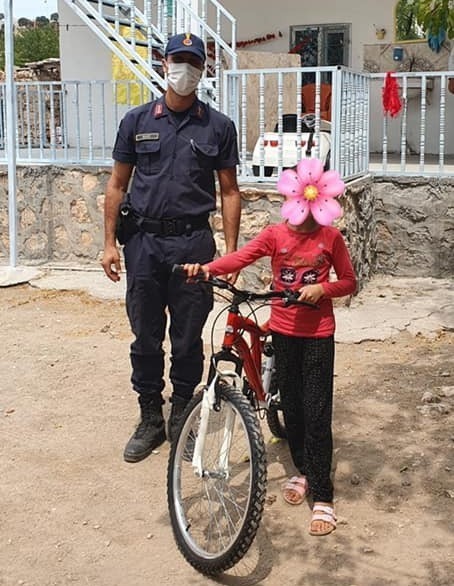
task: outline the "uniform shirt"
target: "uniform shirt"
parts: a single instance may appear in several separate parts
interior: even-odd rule
[[[319,226],[316,230],[310,233],[301,233],[290,229],[286,222],[266,227],[260,234],[239,250],[208,263],[209,272],[214,276],[235,272],[264,256],[270,256],[273,276],[273,287],[276,291],[287,289],[298,290],[304,285],[321,283],[325,294],[318,303],[321,309],[293,305],[286,308],[280,299],[273,299],[269,326],[272,331],[291,336],[320,338],[332,335],[335,330],[335,321],[331,298],[352,294],[356,289],[356,278],[347,248],[341,234],[336,228]],[[335,270],[338,280],[330,282],[329,278],[331,266]]]
[[[125,115],[120,124],[112,156],[115,161],[133,164],[135,168],[129,194],[132,207],[142,215],[154,218],[177,218],[185,216],[203,216],[216,208],[215,171],[236,166],[239,162],[236,131],[233,122],[228,118],[197,99],[179,124],[176,117],[171,115],[163,97],[155,101],[135,108]]]

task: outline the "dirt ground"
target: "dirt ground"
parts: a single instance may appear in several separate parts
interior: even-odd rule
[[[128,347],[131,339],[122,301],[100,301],[83,293],[44,291],[22,285],[0,289],[0,335],[1,359],[0,394],[0,585],[53,586],[87,585],[99,586],[200,585],[215,582],[195,572],[179,554],[173,539],[167,513],[165,480],[168,452],[167,443],[145,461],[133,465],[122,462],[122,450],[137,420],[136,396],[129,389]],[[339,527],[330,537],[316,538],[307,535],[310,513],[308,506],[290,507],[280,497],[280,485],[292,471],[286,443],[272,443],[265,424],[269,475],[267,503],[258,536],[246,558],[216,582],[234,586],[262,584],[266,586],[452,586],[454,582],[454,332],[445,332],[429,339],[404,332],[387,341],[337,345],[335,413],[334,418],[335,446],[334,476]]]

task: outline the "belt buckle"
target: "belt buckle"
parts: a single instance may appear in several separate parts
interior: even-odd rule
[[[164,219],[161,221],[162,231],[164,236],[167,236],[178,235],[178,224],[176,219]]]

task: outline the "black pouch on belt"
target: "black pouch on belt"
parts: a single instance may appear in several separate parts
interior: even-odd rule
[[[116,237],[120,245],[126,244],[133,234],[139,231],[134,211],[129,202],[123,202],[120,206],[117,220],[116,231]]]

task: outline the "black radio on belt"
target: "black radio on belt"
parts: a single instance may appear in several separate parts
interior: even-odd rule
[[[135,213],[132,207],[128,202],[123,202],[120,206],[117,220],[116,229],[116,237],[119,243],[123,246],[130,239],[132,235],[139,231],[135,219]]]

